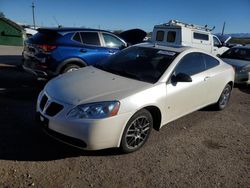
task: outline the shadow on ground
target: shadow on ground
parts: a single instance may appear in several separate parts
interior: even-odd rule
[[[21,66],[22,58],[22,56],[20,55],[0,55],[0,62],[3,64],[9,64],[19,66]]]
[[[112,149],[96,151],[84,151],[61,143],[46,135],[35,121],[35,108],[37,96],[44,86],[44,83],[39,82],[31,75],[18,68],[8,68],[0,68],[0,159],[5,160],[30,161],[41,161],[54,160],[84,155],[91,156],[95,156],[116,155],[120,152],[116,149]]]
[[[250,85],[244,85],[246,84],[242,85],[235,85],[235,87],[236,87],[241,91],[245,93],[250,94]]]

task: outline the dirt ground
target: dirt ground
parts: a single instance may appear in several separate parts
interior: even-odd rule
[[[0,187],[83,187],[210,187],[249,187],[250,183],[250,87],[234,87],[229,105],[224,111],[212,111],[208,108],[190,114],[163,127],[159,132],[153,131],[146,145],[137,152],[129,154],[122,154],[116,149],[110,149],[98,151],[83,151],[58,142],[46,135],[34,121],[36,98],[44,83],[37,83],[34,77],[24,72],[18,67],[0,67]]]

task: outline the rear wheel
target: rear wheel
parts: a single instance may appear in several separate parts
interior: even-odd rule
[[[69,64],[67,65],[66,65],[62,71],[62,73],[71,72],[77,70],[81,68],[79,65],[73,64]]]
[[[143,109],[134,114],[131,118],[127,124],[123,133],[123,134],[120,147],[123,152],[126,153],[134,152],[143,146],[147,140],[149,136],[153,126],[153,119],[151,115],[147,110]]]
[[[215,105],[216,109],[219,110],[223,110],[227,105],[229,101],[231,93],[232,88],[228,83],[223,90],[219,99]]]

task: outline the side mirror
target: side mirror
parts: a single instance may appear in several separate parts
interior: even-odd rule
[[[184,73],[180,73],[175,76],[174,74],[171,78],[171,81],[176,82],[174,83],[181,82],[192,82],[192,78],[188,75]]]
[[[123,44],[125,45],[122,45],[118,48],[121,50],[126,48],[127,46],[128,48],[128,44]]]

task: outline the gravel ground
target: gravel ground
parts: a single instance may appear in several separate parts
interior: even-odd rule
[[[159,132],[153,131],[146,145],[137,152],[129,154],[122,154],[116,149],[110,149],[98,151],[83,151],[58,142],[46,135],[34,121],[36,98],[44,83],[37,83],[34,77],[15,67],[0,67],[0,187],[109,187],[234,187],[249,187],[250,183],[250,87],[243,86],[234,88],[229,105],[224,111],[212,111],[208,108],[190,114],[163,127]]]

